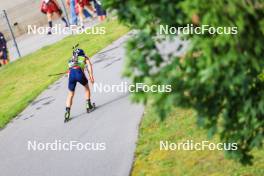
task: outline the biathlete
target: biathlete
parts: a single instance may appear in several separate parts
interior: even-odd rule
[[[87,68],[89,79],[93,85],[94,82],[93,71],[91,62],[90,61],[89,57],[86,56],[83,50],[78,48],[74,48],[73,55],[71,59],[70,59],[68,63],[69,69],[68,78],[69,76],[68,87],[69,90],[66,103],[65,122],[66,122],[71,119],[70,118],[70,112],[74,95],[76,85],[78,82],[82,85],[84,86],[85,90],[86,106],[87,112],[88,112],[94,108],[94,105],[91,104],[91,96],[88,81],[86,77],[84,72],[85,68]]]
[[[62,15],[63,12],[62,12],[61,8],[60,8],[58,3],[57,0],[42,0],[41,5],[41,12],[47,15],[48,22],[49,28],[50,26],[48,33],[48,35],[52,34],[51,30],[52,26],[52,18],[54,13],[58,15],[65,24],[65,27],[68,27],[68,23],[66,19]]]
[[[106,19],[106,15],[107,15],[105,10],[102,8],[102,4],[100,0],[91,0],[95,3],[94,4],[98,18],[99,21],[104,21]]]
[[[0,31],[0,66],[8,64],[9,61],[8,56],[7,44],[4,36]]]

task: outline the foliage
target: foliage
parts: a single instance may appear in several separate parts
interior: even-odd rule
[[[150,84],[171,84],[173,89],[171,93],[143,93],[145,92],[134,93],[134,99],[145,103],[149,100],[152,100],[152,105],[163,119],[173,107],[178,106],[192,108],[196,111],[198,124],[208,129],[209,137],[219,131],[222,142],[238,143],[239,149],[236,151],[228,151],[229,156],[239,160],[243,163],[249,164],[252,157],[250,154],[251,149],[263,146],[264,124],[264,83],[257,78],[263,69],[264,61],[264,52],[263,48],[264,44],[264,5],[263,0],[256,1],[246,0],[247,1],[235,0],[230,1],[224,0],[158,0],[154,1],[146,0],[105,0],[105,7],[117,10],[119,19],[139,30],[135,37],[132,38],[128,44],[125,76],[130,77],[134,83],[139,82]],[[229,26],[238,28],[238,34],[234,35],[212,35],[207,33],[203,35],[192,35],[184,36],[190,39],[191,43],[188,51],[184,57],[170,57],[170,64],[164,65],[164,59],[160,54],[157,48],[158,39],[156,39],[159,25],[180,26],[184,26],[189,23],[193,23],[198,26],[205,25],[216,26]],[[159,70],[158,73],[152,71]]]

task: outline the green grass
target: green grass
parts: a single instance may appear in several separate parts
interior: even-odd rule
[[[188,140],[192,140],[196,142],[200,142],[206,140],[216,143],[219,141],[216,136],[213,140],[208,140],[205,131],[196,127],[196,122],[194,117],[194,113],[190,110],[176,108],[166,120],[162,124],[156,115],[152,110],[149,105],[146,109],[144,117],[140,127],[139,138],[136,151],[136,156],[134,166],[132,173],[133,176],[189,176],[245,176],[264,176],[264,150],[258,150],[252,151],[255,157],[253,166],[243,166],[233,160],[225,159],[224,152],[215,150],[213,151],[206,150],[200,151],[185,151],[181,150],[167,151],[160,151],[158,142],[167,140],[171,142],[182,142]]]
[[[55,44],[43,48],[12,63],[0,70],[0,128],[3,128],[12,118],[16,116],[45,89],[60,77],[48,77],[49,74],[66,71],[67,67],[67,61],[70,57],[72,52],[72,46],[77,43],[85,50],[88,56],[92,56],[93,55],[129,31],[129,29],[118,23],[117,20],[113,20],[100,24],[106,27],[106,35],[85,35],[87,34],[70,36]]]

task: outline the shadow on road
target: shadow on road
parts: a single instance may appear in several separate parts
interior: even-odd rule
[[[108,105],[120,100],[129,96],[129,93],[126,93],[126,94],[119,96],[115,98],[100,105],[96,106],[96,109],[94,110],[95,112],[98,108],[102,108]],[[80,117],[88,113],[84,112],[83,113],[76,115],[70,118],[72,119],[70,121]],[[94,112],[89,112],[92,113]]]

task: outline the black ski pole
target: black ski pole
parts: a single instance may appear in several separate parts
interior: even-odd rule
[[[62,73],[51,74],[47,76],[57,76],[67,74],[67,72],[60,72]]]

